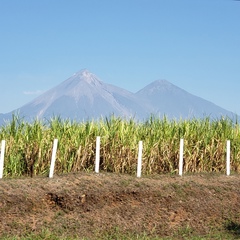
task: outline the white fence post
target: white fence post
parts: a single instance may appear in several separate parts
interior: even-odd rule
[[[226,163],[226,173],[228,177],[230,174],[230,140],[227,140],[227,148]]]
[[[143,145],[142,141],[139,141],[138,157],[137,172],[137,177],[139,177],[140,179],[141,175],[142,161],[142,153]]]
[[[55,164],[56,156],[57,149],[58,139],[54,139],[52,154],[50,169],[49,178],[52,178],[53,176],[54,168]]]
[[[0,159],[0,179],[2,179],[3,175],[4,160],[5,148],[5,140],[2,140],[1,143]]]
[[[180,139],[180,150],[179,165],[179,175],[182,176],[183,172],[183,155],[184,141],[183,139]]]
[[[95,172],[98,173],[99,173],[100,158],[100,136],[97,136],[96,141],[96,152],[95,167]]]

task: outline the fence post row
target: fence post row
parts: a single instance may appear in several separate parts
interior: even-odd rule
[[[5,140],[2,140],[1,142],[0,157],[0,179],[2,179],[3,175],[4,160],[5,148]]]
[[[58,139],[54,139],[52,154],[51,163],[50,167],[49,178],[52,178],[53,176],[57,149]],[[143,141],[139,141],[138,154],[137,173],[137,177],[141,177],[142,163],[142,161]],[[3,178],[4,159],[5,151],[5,147],[6,143],[5,140],[1,140],[0,159],[0,179]],[[100,154],[100,136],[97,136],[96,141],[96,151],[95,168],[95,172],[99,174]],[[179,175],[182,176],[183,174],[183,164],[184,144],[184,139],[180,139],[180,147],[179,152],[180,150],[179,159]],[[227,147],[226,156],[226,175],[229,176],[230,174],[230,140],[227,140],[227,144],[226,149]]]

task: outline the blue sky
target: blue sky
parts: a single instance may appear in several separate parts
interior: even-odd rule
[[[18,108],[36,97],[43,92],[57,85],[79,70],[86,68],[99,77],[102,81],[136,92],[153,81],[160,79],[165,79],[191,93],[210,101],[240,115],[240,1],[226,0],[66,0],[0,0],[0,79],[1,83],[0,104],[0,113],[6,113]]]

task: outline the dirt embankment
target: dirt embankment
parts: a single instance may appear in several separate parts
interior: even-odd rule
[[[230,177],[206,174],[180,177],[176,176],[159,176],[139,179],[131,176],[110,174],[94,174],[79,173],[60,176],[56,176],[52,179],[41,177],[18,179],[4,179],[0,181],[0,237],[4,235],[12,235],[19,236],[35,232],[37,233],[47,229],[59,236],[96,239],[105,234],[118,229],[121,233],[144,234],[151,236],[173,236],[177,234],[191,234],[201,236],[206,235],[213,231],[225,231],[232,230],[236,237],[240,237],[240,175],[235,175]]]

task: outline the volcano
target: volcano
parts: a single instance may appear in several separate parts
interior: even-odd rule
[[[136,93],[133,93],[113,85],[105,83],[87,69],[84,69],[72,75],[72,76],[55,87],[47,91],[38,97],[18,109],[6,114],[0,114],[0,124],[10,119],[13,113],[23,116],[25,120],[44,119],[49,119],[54,116],[61,117],[61,119],[67,119],[81,121],[96,119],[112,115],[123,118],[133,118],[139,120],[148,119],[150,115],[154,115],[158,117],[166,116],[169,118],[181,119],[192,118],[200,118],[205,117],[218,118],[223,116],[227,116],[231,118],[236,117],[233,113],[222,108],[200,97],[193,95],[165,80],[158,80],[151,83]]]

